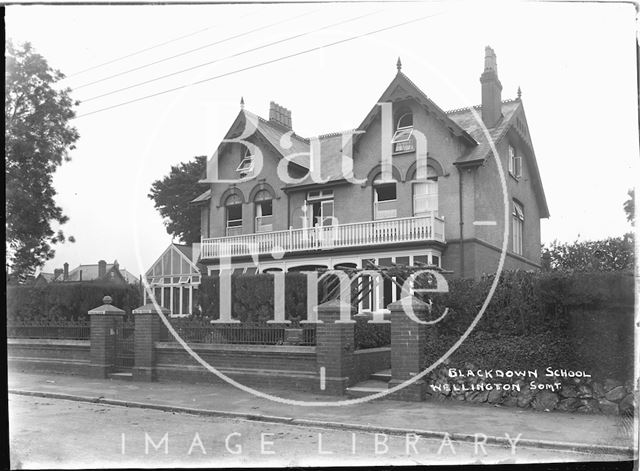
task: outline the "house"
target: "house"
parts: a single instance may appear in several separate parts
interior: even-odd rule
[[[168,309],[173,317],[181,317],[193,314],[196,303],[198,288],[200,284],[201,272],[197,265],[199,244],[191,246],[171,243],[144,275],[151,287],[155,299],[159,305]],[[144,304],[151,302],[149,294],[144,289]]]
[[[244,104],[208,165],[205,191],[191,203],[201,207],[200,261],[208,275],[218,275],[222,262],[231,263],[235,273],[312,270],[319,268],[386,266],[391,264],[428,265],[441,268],[453,276],[476,278],[497,271],[506,224],[509,230],[504,269],[539,270],[541,260],[540,219],[550,217],[520,93],[515,98],[502,100],[502,86],[498,77],[496,54],[487,46],[480,82],[481,104],[475,107],[444,111],[403,73],[399,59],[395,76],[356,130],[303,138],[293,131],[291,111],[272,102],[267,120],[244,109]],[[399,294],[384,282],[363,304],[362,309],[380,309],[395,299]],[[506,196],[503,192],[498,165],[503,169]]]
[[[139,283],[139,279],[135,275],[120,267],[116,259],[112,264],[107,264],[104,260],[100,260],[97,264],[83,264],[69,271],[69,263],[64,263],[64,268],[54,270],[54,275],[53,282],[70,282],[93,281],[99,280],[125,284],[135,284]]]

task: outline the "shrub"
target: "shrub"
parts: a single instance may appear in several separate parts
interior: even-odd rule
[[[139,288],[133,285],[118,285],[101,282],[76,282],[72,283],[51,283],[43,286],[25,285],[17,285],[7,286],[7,322],[38,322],[80,320],[88,320],[88,311],[103,304],[102,298],[107,295],[112,297],[112,304],[130,314],[132,310],[141,305],[141,298]]]

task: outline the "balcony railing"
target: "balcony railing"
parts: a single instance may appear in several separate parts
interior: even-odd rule
[[[250,234],[216,238],[206,238],[201,241],[201,255],[203,259],[234,256],[258,255],[284,251],[286,253],[314,250],[328,250],[338,248],[390,244],[430,240],[444,242],[444,219],[434,216],[400,218],[327,226]]]

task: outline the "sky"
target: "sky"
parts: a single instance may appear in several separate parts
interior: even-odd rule
[[[112,6],[14,5],[5,8],[6,37],[17,43],[27,41],[55,67],[68,76],[60,85],[73,88],[72,97],[82,101],[73,123],[81,136],[68,161],[54,174],[56,200],[70,220],[63,228],[77,243],[58,246],[55,257],[44,265],[48,273],[68,262],[70,266],[116,260],[134,275],[144,273],[172,240],[147,194],[153,182],[168,174],[172,166],[201,154],[211,156],[238,112],[241,96],[248,110],[267,118],[270,100],[290,109],[295,133],[307,137],[357,127],[396,74],[396,59],[401,56],[404,73],[444,110],[479,104],[485,45],[491,45],[496,52],[503,99],[515,98],[519,86],[551,216],[541,223],[543,242],[599,239],[623,234],[631,229],[621,206],[639,176],[635,8],[630,4],[605,3],[459,2],[169,5]],[[327,47],[320,46],[423,17],[419,21]],[[202,83],[121,106],[115,105],[210,78]],[[314,51],[245,70],[255,65],[315,47]],[[169,74],[174,75],[124,90],[118,90]],[[279,44],[244,52],[274,42]]]

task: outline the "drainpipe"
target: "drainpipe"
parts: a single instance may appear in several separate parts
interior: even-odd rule
[[[464,226],[463,217],[463,169],[460,167],[458,167],[459,177],[459,227],[460,249],[460,269],[461,277],[465,276],[464,275],[464,269],[465,265],[464,260],[464,254],[463,231],[463,224]]]

